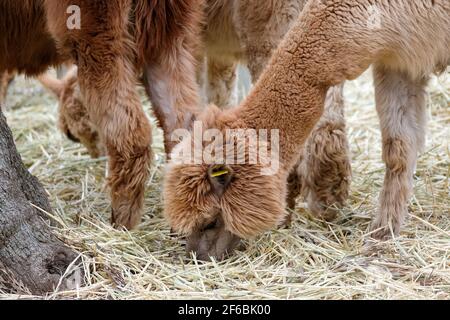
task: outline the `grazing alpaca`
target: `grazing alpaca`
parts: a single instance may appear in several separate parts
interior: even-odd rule
[[[78,67],[79,88],[90,119],[106,149],[109,163],[109,182],[112,206],[112,223],[118,227],[134,228],[140,221],[143,210],[144,190],[152,157],[151,144],[151,127],[142,109],[136,88],[138,70],[144,70],[153,106],[165,132],[167,144],[172,130],[189,126],[199,104],[198,87],[196,80],[196,55],[202,16],[202,0],[185,0],[169,1],[147,0],[28,0],[19,1],[0,1],[0,72],[16,70],[29,76],[36,76],[50,68],[72,59]],[[77,14],[80,25],[76,26]]]
[[[77,80],[77,67],[71,67],[62,80],[53,77],[48,74],[44,74],[37,77],[40,82],[59,99],[59,104],[58,113],[59,111],[58,126],[60,131],[66,135],[71,141],[82,143],[87,149],[92,158],[97,158],[106,154],[105,147],[100,138],[97,131],[89,119],[88,111],[82,102],[82,98]]]
[[[239,0],[235,1],[221,0],[208,0],[206,10],[207,21],[204,36],[207,73],[205,86],[208,102],[225,109],[237,105],[237,63],[247,64],[254,82],[258,79],[281,40],[298,18],[307,0],[264,1],[256,0]],[[288,207],[293,209],[298,195],[302,193],[307,200],[310,210],[317,216],[330,220],[336,216],[336,209],[343,206],[348,196],[351,177],[351,170],[345,124],[343,95],[342,90],[334,90],[327,101],[324,115],[314,130],[301,153],[299,164],[294,168],[289,177]]]
[[[201,117],[206,128],[216,128],[224,135],[223,143],[214,150],[236,144],[224,134],[229,128],[279,129],[280,136],[279,151],[280,169],[273,175],[261,175],[264,163],[219,165],[182,163],[183,155],[180,151],[193,143],[190,139],[185,139],[174,149],[181,159],[174,157],[167,167],[164,190],[165,214],[173,229],[188,236],[189,249],[197,252],[201,258],[211,255],[221,258],[236,245],[238,238],[250,238],[270,229],[285,219],[286,178],[297,160],[297,154],[323,113],[327,93],[330,87],[359,76],[374,64],[377,109],[380,117],[383,139],[383,158],[386,163],[385,183],[380,198],[380,209],[372,227],[374,237],[381,239],[399,233],[401,225],[407,214],[407,203],[412,191],[413,174],[418,151],[424,143],[425,109],[425,88],[429,74],[443,69],[450,63],[450,4],[447,0],[421,1],[399,0],[310,0],[298,20],[285,38],[250,95],[238,108],[227,111],[210,110]],[[245,160],[249,157],[248,150],[244,149]]]

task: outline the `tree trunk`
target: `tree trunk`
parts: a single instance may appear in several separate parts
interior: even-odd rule
[[[19,283],[23,284],[33,294],[42,294],[53,292],[57,287],[61,290],[74,289],[80,282],[82,272],[76,267],[74,262],[78,257],[77,253],[65,246],[51,231],[50,227],[44,220],[48,219],[42,212],[51,212],[51,208],[44,189],[37,179],[26,170],[16,149],[11,132],[3,115],[0,110],[0,276],[9,289],[13,289]],[[69,265],[75,266],[68,270]],[[44,211],[38,210],[37,207]]]

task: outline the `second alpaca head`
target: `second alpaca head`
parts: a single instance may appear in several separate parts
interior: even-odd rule
[[[61,131],[71,140],[82,144],[86,147],[91,157],[96,158],[105,155],[105,148],[97,131],[90,120],[87,110],[83,103],[77,80],[77,67],[72,66],[62,80],[54,77],[47,73],[38,77],[38,80],[59,99],[59,105],[58,109],[59,113],[58,126]]]

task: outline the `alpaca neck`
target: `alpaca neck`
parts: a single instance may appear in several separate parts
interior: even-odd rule
[[[309,71],[307,63],[309,59],[305,56],[305,51],[301,51],[297,44],[302,42],[297,35],[299,31],[293,30],[282,44],[249,96],[235,112],[237,124],[241,127],[256,129],[279,130],[280,142],[280,158],[281,166],[288,170],[295,164],[302,146],[322,114],[324,106],[327,87],[314,83],[313,73]]]

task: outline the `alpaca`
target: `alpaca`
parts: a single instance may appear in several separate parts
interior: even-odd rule
[[[203,37],[204,41],[205,65],[207,69],[207,73],[205,86],[209,101],[222,108],[235,107],[238,103],[235,90],[237,79],[237,64],[241,63],[247,65],[254,81],[258,79],[281,40],[299,16],[307,0],[264,1],[252,0],[245,1],[241,0],[232,1],[222,0],[207,0],[205,11],[206,22]]]
[[[204,46],[204,54],[207,58],[208,84],[206,91],[209,96],[209,103],[213,103],[222,108],[228,108],[237,102],[232,99],[235,94],[236,70],[238,62],[247,64],[251,70],[252,78],[256,80],[269,60],[277,45],[299,15],[304,5],[305,0],[294,0],[281,2],[239,1],[209,0],[206,5],[205,12],[207,20],[203,34]],[[301,160],[289,176],[289,189],[287,203],[289,208],[294,209],[297,196],[303,194],[312,213],[317,216],[331,221],[339,208],[343,206],[348,196],[351,177],[351,171],[347,139],[345,131],[344,106],[341,90],[335,90],[327,101],[325,114],[313,132],[300,156]],[[75,80],[68,83],[69,87],[64,93],[60,109],[60,129],[73,140],[82,142],[92,156],[98,156],[100,150],[104,149],[87,112],[82,112],[83,107],[79,96],[68,98],[67,92],[75,92],[71,86],[75,86]],[[165,118],[172,115],[162,114],[156,110],[159,122],[164,124]],[[170,155],[169,139],[165,138],[166,150]],[[58,82],[47,75],[46,82]],[[256,18],[252,13],[256,7],[259,13]],[[60,81],[59,88],[68,85]],[[145,88],[152,88],[149,84]],[[152,96],[151,90],[147,92]],[[69,130],[71,125],[74,130]]]
[[[192,117],[198,112],[199,104],[198,86],[196,80],[196,55],[202,18],[202,0],[159,1],[155,0],[28,0],[19,1],[0,1],[0,72],[16,70],[29,76],[39,75],[49,68],[71,60],[78,66],[79,89],[91,121],[107,151],[109,166],[109,183],[111,198],[112,223],[117,227],[134,228],[140,221],[143,210],[144,190],[152,157],[151,142],[151,127],[142,109],[136,88],[138,70],[144,70],[153,105],[168,138],[174,129],[190,126]],[[80,26],[76,26],[77,14]]]
[[[225,150],[227,146],[236,144],[224,133],[230,129],[279,129],[279,170],[270,176],[261,174],[266,162],[261,160],[258,164],[229,164],[189,163],[189,156],[179,151],[196,142],[185,138],[174,148],[174,156],[166,168],[164,188],[164,212],[173,230],[187,235],[189,249],[197,252],[200,257],[211,256],[222,258],[234,248],[239,238],[251,238],[271,229],[285,219],[286,178],[297,160],[297,155],[322,115],[327,94],[331,87],[348,80],[354,80],[373,64],[374,70],[377,108],[381,123],[383,142],[383,158],[386,164],[385,182],[380,197],[380,209],[371,227],[373,237],[379,239],[397,235],[407,214],[408,200],[412,192],[413,176],[418,152],[424,144],[425,120],[425,88],[430,73],[443,70],[450,62],[450,4],[447,0],[421,1],[399,0],[392,1],[376,0],[311,0],[306,5],[299,18],[282,42],[251,93],[238,108],[224,111],[212,108],[199,117],[206,128],[216,128],[223,136],[222,142],[215,150]],[[248,149],[243,149],[243,159],[249,159]]]
[[[206,74],[198,78],[207,80],[203,84],[207,97],[207,102],[212,103],[224,109],[237,106],[237,67],[239,63],[248,65],[254,83],[258,79],[279,43],[299,16],[307,0],[264,1],[256,0],[239,0],[235,1],[221,0],[208,0],[206,7],[206,24],[204,34],[204,45]],[[314,130],[301,153],[299,162],[292,171],[288,179],[289,183],[287,205],[290,209],[294,209],[297,196],[301,193],[306,199],[310,210],[316,216],[332,220],[348,198],[351,179],[351,169],[344,114],[344,103],[342,90],[334,90],[327,101],[324,115]]]
[[[4,71],[0,76],[0,107],[3,108],[3,105],[6,101],[8,91],[9,87],[14,80],[14,79],[17,75],[17,72],[13,71]],[[71,65],[69,63],[61,66],[57,69],[57,73],[59,78],[63,77],[65,72],[67,72],[67,67]]]
[[[106,155],[106,149],[97,131],[88,117],[88,111],[82,102],[82,99],[77,79],[77,67],[72,66],[61,80],[53,77],[48,74],[44,74],[37,77],[40,83],[56,96],[59,100],[59,104],[58,113],[59,111],[58,126],[60,130],[71,140],[78,143],[82,143],[87,149],[92,158],[97,158]]]
[[[62,76],[62,80],[54,77],[47,73],[35,77],[41,84],[58,98],[59,102],[58,110],[59,114],[58,122],[58,126],[61,132],[74,142],[81,143],[84,145],[92,158],[96,158],[106,155],[106,151],[105,147],[100,139],[98,132],[89,118],[87,107],[83,104],[77,77],[77,67],[71,65],[67,63],[58,68],[57,72]],[[0,104],[3,103],[1,97],[5,101],[8,87],[16,75],[16,72],[4,72],[1,78],[0,85]]]

